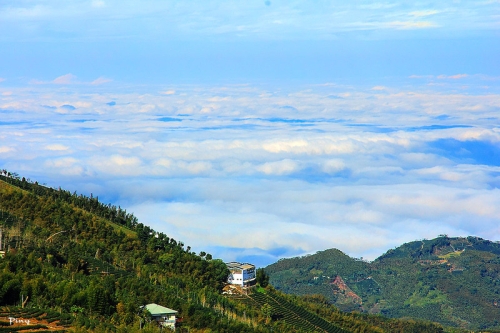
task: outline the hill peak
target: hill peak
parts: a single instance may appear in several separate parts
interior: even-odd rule
[[[473,250],[487,252],[498,255],[500,254],[500,244],[474,236],[462,237],[449,237],[446,235],[440,235],[439,237],[429,240],[426,239],[418,240],[406,243],[394,249],[390,249],[384,254],[375,260],[374,262],[379,262],[390,259],[402,259],[406,258],[410,259],[429,259],[447,255],[454,253],[458,254],[459,253],[468,250]]]
[[[394,318],[415,317],[440,323],[446,325],[471,329],[486,328],[499,329],[500,306],[499,296],[500,244],[474,236],[462,237],[441,236],[430,240],[425,239],[409,242],[390,250],[372,262],[368,262],[350,257],[336,249],[320,251],[313,255],[282,260],[265,268],[270,277],[270,283],[277,289],[285,292],[299,295],[312,294],[321,294],[342,310],[380,314]]]

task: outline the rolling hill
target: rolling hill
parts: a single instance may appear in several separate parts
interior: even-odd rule
[[[265,268],[270,277],[270,283],[277,289],[286,293],[299,295],[320,294],[344,311],[354,311],[363,313],[378,314],[394,318],[412,317],[438,322],[444,325],[472,329],[500,329],[500,244],[476,237],[452,238],[443,235],[435,239],[410,242],[389,251],[372,262],[368,262],[350,257],[336,249],[325,250],[312,255],[281,260]]]

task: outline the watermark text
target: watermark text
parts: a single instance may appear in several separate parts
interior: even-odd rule
[[[28,319],[23,319],[11,317],[8,317],[9,321],[10,321],[10,325],[17,324],[17,323],[22,324],[30,325],[30,320]]]

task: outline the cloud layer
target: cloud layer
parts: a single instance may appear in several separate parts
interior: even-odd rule
[[[178,85],[155,87],[77,84],[77,78],[69,74],[58,77],[47,85],[33,84],[28,87],[0,88],[0,166],[48,184],[99,196],[102,201],[118,204],[135,213],[141,221],[199,250],[206,250],[226,260],[250,259],[260,264],[268,263],[282,256],[302,254],[333,247],[370,259],[403,242],[445,233],[452,235],[475,235],[494,240],[500,239],[498,220],[500,213],[500,137],[499,123],[500,97],[496,81],[463,74],[435,75],[423,78],[415,76],[402,85],[376,85],[368,87],[331,84],[288,87],[245,85]]]

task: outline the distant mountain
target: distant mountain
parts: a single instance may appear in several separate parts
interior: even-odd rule
[[[444,235],[435,239],[410,242],[389,251],[372,262],[368,262],[350,257],[336,249],[325,250],[312,255],[288,259],[282,259],[264,269],[270,276],[270,282],[277,290],[298,295],[321,294],[342,310],[384,315],[393,318],[413,317],[438,322],[444,325],[472,329],[500,329],[500,244],[476,237],[451,238]]]

